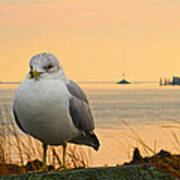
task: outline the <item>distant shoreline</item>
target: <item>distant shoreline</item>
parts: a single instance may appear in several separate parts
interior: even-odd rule
[[[117,82],[115,81],[77,81],[77,83],[84,84],[117,84]],[[157,84],[160,82],[156,81],[131,81],[131,84]],[[20,84],[21,82],[16,81],[18,82],[12,81],[0,81],[0,85],[3,84]]]
[[[22,82],[6,82],[0,81],[0,84],[20,84]]]

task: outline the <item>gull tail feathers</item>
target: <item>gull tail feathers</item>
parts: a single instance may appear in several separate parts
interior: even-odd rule
[[[83,135],[75,138],[69,141],[71,143],[77,144],[90,146],[92,147],[97,151],[99,148],[100,144],[98,139],[96,135],[94,134],[96,133],[91,132],[93,133],[87,133],[84,137]]]

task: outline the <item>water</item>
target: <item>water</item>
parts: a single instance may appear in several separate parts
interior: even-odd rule
[[[122,121],[126,121],[130,125],[151,125],[169,123],[180,122],[180,87],[160,87],[156,85],[128,85],[106,84],[89,84],[83,83],[79,85],[85,90],[85,91],[89,99],[96,124],[96,128],[109,128],[107,129],[115,128],[119,128],[125,123]],[[12,104],[14,95],[18,85],[14,85],[0,84],[0,100],[4,103]]]
[[[118,128],[123,125],[125,120],[129,125],[151,125],[169,123],[180,122],[180,87],[160,87],[157,85],[127,85],[105,84],[99,85],[89,85],[86,87],[86,91],[91,103],[92,108],[95,116],[96,122],[97,127],[102,128]]]

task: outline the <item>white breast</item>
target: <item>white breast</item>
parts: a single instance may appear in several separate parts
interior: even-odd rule
[[[67,141],[79,135],[79,131],[74,125],[70,116],[69,111],[69,99],[70,95],[63,81],[53,79],[47,81],[43,80],[42,81],[38,80],[34,81],[35,80],[25,80],[20,86],[16,93],[15,98],[15,110],[19,121],[23,128],[30,134],[36,138],[47,144],[56,145],[62,144]]]

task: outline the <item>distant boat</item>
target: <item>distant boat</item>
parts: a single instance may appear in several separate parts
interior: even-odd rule
[[[124,79],[122,79],[122,80],[117,82],[117,84],[132,84],[130,82]]]
[[[117,82],[117,84],[130,84],[130,82],[124,79],[127,79],[125,77],[125,73],[122,73],[122,80]]]

